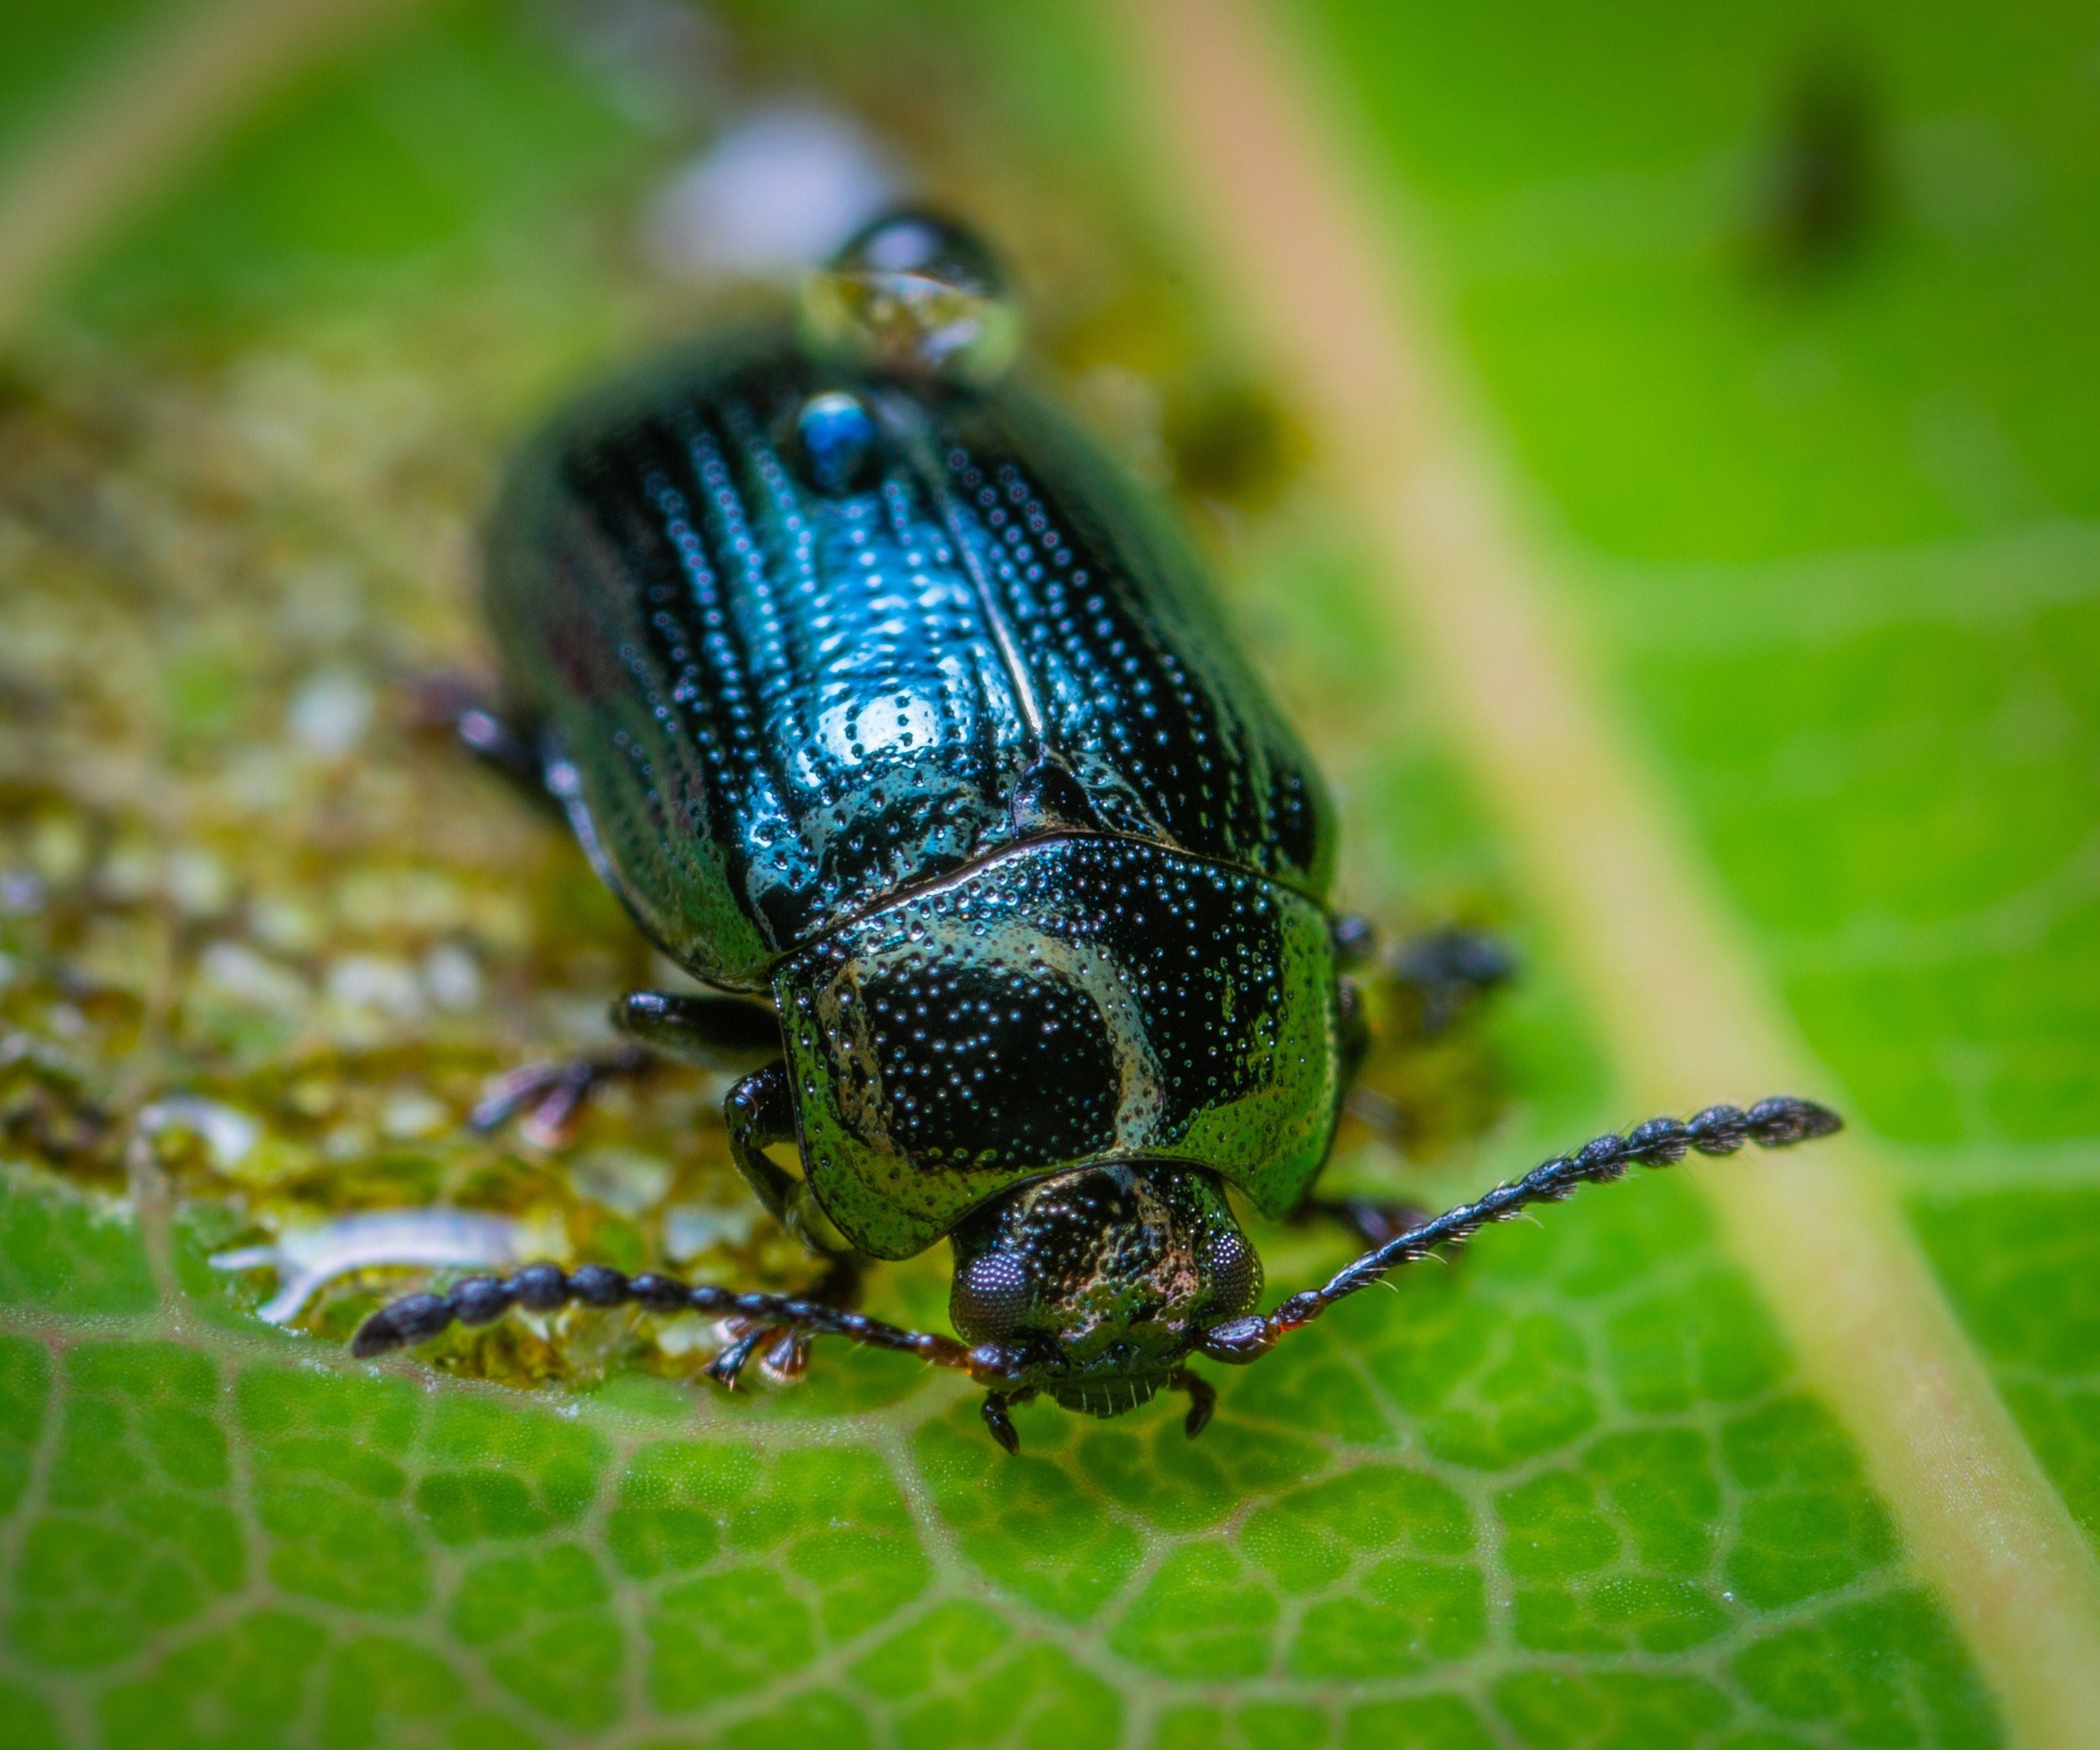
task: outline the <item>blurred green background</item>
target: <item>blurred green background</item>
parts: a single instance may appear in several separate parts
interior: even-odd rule
[[[280,1277],[207,1261],[365,1211],[442,1205],[515,1222],[524,1244],[725,1280],[805,1280],[795,1253],[744,1208],[704,1081],[668,1074],[610,1099],[558,1149],[469,1138],[461,1122],[488,1075],[596,1040],[603,1002],[650,963],[571,849],[417,721],[419,682],[486,663],[472,600],[476,521],[505,451],[532,417],[596,372],[765,295],[854,189],[918,188],[973,216],[1011,255],[1031,307],[1034,368],[1183,514],[1343,803],[1347,899],[1401,927],[1458,915],[1511,934],[1528,976],[1477,1029],[1375,1070],[1408,1139],[1350,1128],[1337,1180],[1449,1200],[1630,1114],[1519,860],[1378,606],[1394,587],[1333,484],[1328,436],[1261,357],[1151,141],[1159,78],[1096,9],[1065,5],[556,0],[285,6],[277,51],[183,59],[185,44],[257,41],[264,10],[160,0],[10,0],[0,32],[0,1747],[735,1745],[1975,1746],[2012,1741],[2005,1694],[1963,1638],[1696,1195],[1665,1177],[1594,1196],[1348,1307],[1290,1356],[1227,1382],[1217,1425],[1190,1446],[1170,1408],[1099,1426],[1031,1409],[1017,1462],[989,1446],[964,1395],[888,1357],[823,1354],[806,1387],[730,1400],[690,1383],[706,1333],[593,1316],[440,1344],[424,1364],[351,1369],[334,1343],[401,1274],[344,1274],[283,1334],[255,1317]],[[2100,1527],[2100,22],[2089,7],[1276,3],[1371,196],[1355,214],[1422,285],[1427,337],[1476,406],[1524,531],[1770,978],[1859,1126],[1880,1141],[1939,1285],[2087,1545]],[[93,176],[178,68],[196,100],[130,175]],[[1343,1255],[1335,1238],[1265,1232],[1273,1285],[1297,1287]],[[941,1316],[938,1257],[889,1273],[876,1310]]]

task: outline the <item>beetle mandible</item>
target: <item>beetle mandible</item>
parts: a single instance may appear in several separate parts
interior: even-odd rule
[[[903,209],[871,222],[805,289],[799,325],[739,334],[656,368],[562,417],[514,465],[491,526],[486,605],[503,664],[502,712],[468,712],[461,733],[558,802],[595,867],[649,937],[711,994],[634,993],[615,1005],[615,1024],[646,1047],[743,1073],[724,1103],[734,1160],[766,1209],[814,1249],[841,1260],[902,1259],[951,1241],[954,1337],[905,1329],[850,1310],[855,1270],[842,1263],[818,1294],[792,1298],[547,1263],[399,1300],[366,1321],[355,1348],[371,1355],[520,1307],[624,1304],[726,1316],[741,1333],[709,1369],[729,1385],[757,1353],[792,1375],[814,1336],[836,1335],[963,1370],[983,1387],[989,1430],[1015,1450],[1009,1405],[1045,1392],[1066,1408],[1107,1417],[1179,1388],[1195,1435],[1214,1401],[1191,1358],[1243,1364],[1385,1272],[1526,1207],[1643,1166],[1826,1135],[1838,1120],[1810,1102],[1780,1098],[1604,1136],[1432,1221],[1358,1220],[1372,1248],[1326,1284],[1261,1315],[1262,1264],[1233,1218],[1228,1188],[1272,1219],[1308,1208],[1365,1035],[1349,966],[1365,931],[1330,910],[1335,827],[1319,775],[1219,621],[1189,552],[1095,444],[1000,374],[1017,337],[1014,308],[984,247],[933,214]],[[799,1176],[765,1153],[793,1144]]]

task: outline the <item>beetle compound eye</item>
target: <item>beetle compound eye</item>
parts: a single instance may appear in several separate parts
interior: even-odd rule
[[[935,214],[906,209],[879,217],[849,240],[826,267],[811,276],[803,290],[802,314],[809,336],[818,347],[854,361],[907,375],[933,374],[973,383],[986,383],[999,376],[1011,361],[1020,337],[1020,313],[988,249],[969,231]]]
[[[1211,1299],[1207,1311],[1210,1317],[1229,1319],[1251,1310],[1260,1297],[1264,1277],[1259,1256],[1240,1232],[1234,1229],[1215,1234],[1204,1248],[1204,1273],[1211,1289]]]
[[[958,1270],[951,1287],[951,1319],[956,1330],[972,1342],[996,1342],[1013,1334],[1029,1310],[1031,1298],[1026,1276],[1019,1261],[1008,1254],[992,1250],[981,1254]]]
[[[796,435],[808,478],[818,491],[832,495],[845,492],[860,483],[874,449],[876,431],[871,416],[855,395],[835,390],[811,396],[803,405],[796,419]]]

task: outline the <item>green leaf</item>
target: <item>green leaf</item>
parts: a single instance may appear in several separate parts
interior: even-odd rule
[[[1568,527],[1581,593],[1660,756],[1808,1038],[1873,1131],[1900,1144],[1921,1236],[2046,1467],[2090,1528],[2092,1443],[2079,1320],[2096,1228],[2089,1191],[2100,1106],[2083,1044],[2100,1020],[2100,923],[2088,873],[2100,776],[2093,447],[2071,437],[2087,415],[2076,359],[2100,342],[2089,290],[2100,198],[2068,57],[2088,38],[2076,12],[2019,7],[1981,31],[1963,8],[1892,8],[1833,46],[1780,9],[1749,18],[1624,10],[1599,34],[1590,8],[1470,9],[1399,46],[1384,9],[1328,0],[1321,7],[1400,168],[1436,217],[1439,271],[1507,432]],[[1857,63],[1886,181],[1857,255],[1805,284],[1762,284],[1743,260],[1758,154],[1778,151],[1789,93],[1833,51]],[[2002,195],[1958,221],[1945,203],[1980,192],[1987,157]]]
[[[1823,1411],[1787,1386],[1785,1361],[1682,1189],[1656,1181],[1478,1250],[1462,1267],[1340,1314],[1293,1367],[1233,1382],[1218,1424],[1198,1444],[1158,1410],[1101,1426],[1031,1410],[1018,1461],[998,1452],[945,1379],[862,1421],[758,1419],[704,1397],[677,1418],[376,1377],[297,1339],[210,1328],[174,1338],[161,1311],[80,1320],[17,1295],[2,1369],[18,1540],[10,1575],[9,1655],[47,1699],[87,1710],[116,1743],[182,1743],[240,1720],[333,1747],[431,1741],[486,1731],[549,1743],[651,1717],[765,1742],[833,1717],[885,1725],[910,1743],[1116,1742],[1140,1699],[1157,1697],[1162,1742],[1195,1727],[1198,1699],[1251,1680],[1304,1697],[1313,1724],[1365,1687],[1437,1699],[1424,1742],[1476,1742],[1536,1717],[1580,1743],[1647,1731],[1804,1720],[1863,1742],[1892,1730],[1929,1743],[1989,1742],[1989,1713],[1938,1608],[1914,1587],[1849,1446]],[[71,1192],[15,1182],[8,1233],[67,1234],[59,1271],[103,1275],[139,1250],[130,1225],[78,1215]],[[1290,1710],[1259,1708],[1237,1724],[1251,1743],[1288,1742]],[[1497,1673],[1484,1706],[1463,1673]]]
[[[341,1339],[400,1272],[346,1278],[287,1333],[254,1316],[276,1282],[209,1256],[351,1210],[435,1205],[507,1214],[575,1255],[800,1282],[805,1267],[743,1208],[705,1088],[670,1075],[610,1100],[554,1159],[472,1139],[460,1122],[487,1073],[583,1043],[607,995],[650,974],[629,928],[560,838],[391,708],[398,676],[478,656],[466,534],[517,423],[557,388],[695,319],[690,299],[633,267],[633,215],[699,125],[650,109],[645,67],[541,9],[475,4],[399,20],[259,106],[211,161],[83,268],[0,413],[0,511],[11,580],[0,615],[0,1747],[951,1746],[1974,1747],[2005,1741],[1999,1703],[1876,1488],[1692,1188],[1664,1175],[1595,1192],[1353,1301],[1223,1387],[1217,1422],[1193,1444],[1165,1404],[1101,1424],[1032,1405],[1013,1459],[985,1437],[970,1393],[902,1360],[820,1348],[806,1386],[730,1400],[693,1378],[707,1333],[579,1311],[542,1333],[516,1321],[378,1368],[351,1364]],[[2094,200],[2075,24],[2022,10],[1986,45],[1908,10],[1859,25],[1898,186],[1860,256],[1825,283],[1776,290],[1746,277],[1732,229],[1805,24],[1577,8],[1411,11],[1330,0],[1283,15],[1349,68],[1375,169],[1408,193],[1457,345],[1564,551],[1570,595],[1798,1023],[1864,1125],[1895,1146],[1918,1236],[2035,1454],[2089,1534],[2100,1527],[2100,1402],[2093,1374],[2094,928],[2086,851],[2100,778],[2090,444],[2082,442]],[[1337,1182],[1449,1201],[1624,1117],[1564,953],[1524,907],[1525,875],[1383,636],[1361,540],[1308,469],[1221,518],[1193,506],[1261,650],[1343,792],[1351,897],[1402,923],[1456,910],[1496,919],[1525,949],[1526,982],[1475,1036],[1392,1073],[1437,1121],[1419,1160],[1349,1133]],[[909,136],[1010,235],[1032,272],[1043,352],[1111,424],[1133,374],[1194,403],[1234,362],[1207,303],[1157,290],[1164,253],[1127,187],[1136,123],[1088,24],[1065,7],[804,4],[731,9],[750,61],[831,89]],[[299,702],[345,681],[372,715],[347,755],[302,737]],[[1264,1231],[1275,1289],[1311,1281],[1345,1254],[1330,1234]],[[938,1258],[885,1273],[876,1310],[938,1319]],[[38,79],[58,88],[63,46],[39,24]]]

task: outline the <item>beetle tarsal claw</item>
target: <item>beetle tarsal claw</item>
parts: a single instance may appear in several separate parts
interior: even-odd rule
[[[775,1332],[770,1333],[775,1339],[761,1358],[760,1365],[768,1378],[782,1385],[799,1382],[807,1373],[810,1359],[810,1342],[805,1334],[791,1332]]]
[[[746,1329],[708,1363],[704,1370],[706,1375],[730,1391],[740,1389],[742,1373],[761,1343],[779,1333],[761,1327]]]
[[[995,1391],[988,1392],[981,1406],[981,1414],[988,1430],[999,1445],[1010,1455],[1018,1455],[1019,1437],[1010,1417],[1009,1407],[1012,1400],[1008,1394]]]
[[[468,1117],[470,1130],[488,1135],[516,1122],[524,1139],[535,1148],[551,1152],[570,1140],[588,1103],[609,1082],[646,1074],[651,1062],[647,1051],[629,1043],[602,1056],[532,1064],[496,1078]]]
[[[1168,1385],[1185,1393],[1190,1400],[1185,1422],[1185,1430],[1189,1439],[1194,1439],[1211,1422],[1215,1408],[1216,1391],[1208,1381],[1185,1369],[1177,1369],[1169,1378]]]

